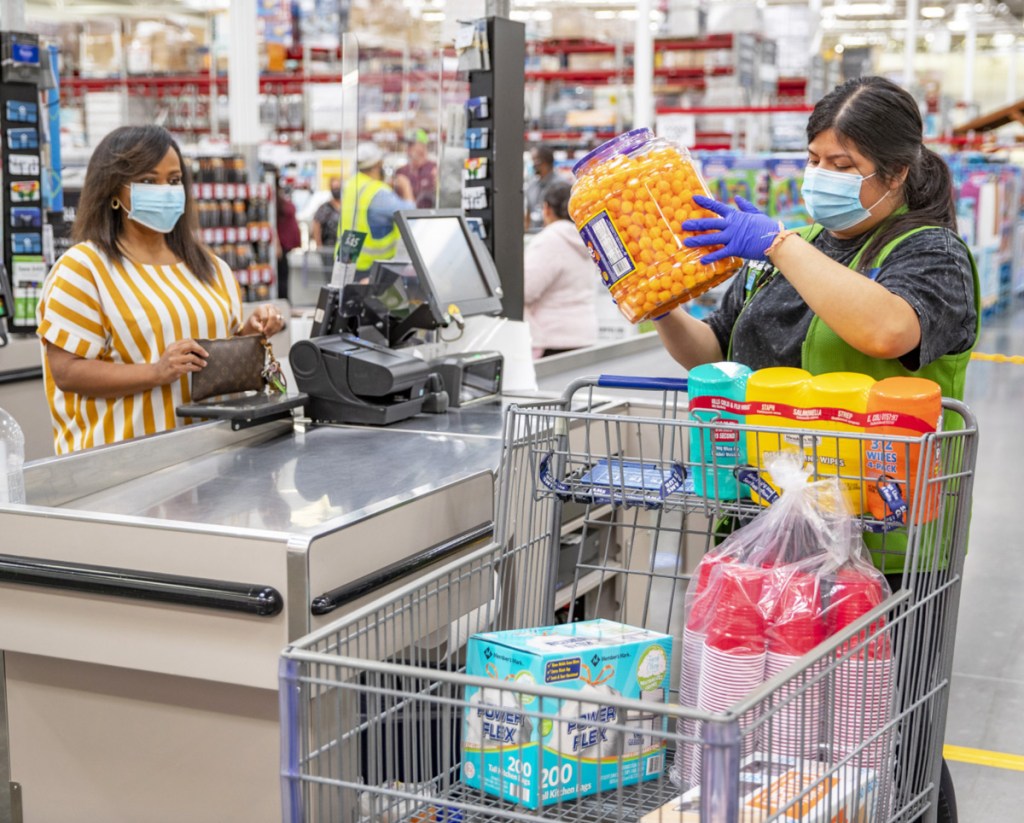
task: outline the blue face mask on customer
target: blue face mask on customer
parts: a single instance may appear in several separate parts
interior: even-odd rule
[[[132,182],[130,186],[131,208],[127,216],[136,222],[153,230],[165,234],[171,232],[184,213],[185,205],[185,191],[183,185],[162,185],[138,183]]]
[[[827,229],[837,231],[845,230],[871,217],[871,210],[879,204],[890,192],[886,192],[871,208],[865,208],[860,201],[861,184],[875,174],[864,176],[826,170],[808,165],[805,171],[801,191],[804,202],[812,219]]]

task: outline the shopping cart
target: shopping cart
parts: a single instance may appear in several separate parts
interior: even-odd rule
[[[287,647],[281,661],[283,813],[286,821],[462,822],[479,821],[775,821],[934,821],[953,645],[971,497],[978,428],[971,413],[961,402],[945,400],[946,424],[942,432],[891,439],[917,477],[918,499],[940,507],[928,520],[916,501],[906,513],[903,585],[887,600],[722,711],[703,711],[678,705],[684,590],[700,558],[720,540],[721,522],[743,522],[762,510],[755,502],[694,495],[685,478],[704,467],[718,468],[716,452],[688,449],[690,431],[721,429],[719,421],[698,422],[688,415],[684,381],[604,377],[573,382],[560,401],[509,408],[497,503],[495,543],[459,559]],[[483,689],[530,729],[557,727],[573,710],[572,692],[526,680],[502,680],[466,674],[466,641],[473,633],[600,617],[666,633],[674,637],[672,692],[658,705],[609,693],[599,700],[608,710],[590,714],[589,727],[608,739],[638,733],[630,718],[645,716],[643,744],[665,754],[639,782],[534,809],[527,801],[530,790],[579,784],[578,760],[560,754],[533,775],[533,745],[521,734],[495,746],[505,769],[497,778],[510,802],[465,784],[462,751],[467,719],[477,716],[466,695]],[[868,435],[738,425],[756,441],[797,444],[817,467],[816,453]],[[696,784],[680,804],[679,761],[687,756]],[[612,388],[649,391],[642,402],[607,400]],[[881,532],[880,556],[885,556],[888,524],[860,515],[865,530]],[[885,677],[872,670],[868,645],[886,648]],[[840,479],[864,481],[864,470],[835,462]],[[621,754],[617,769],[622,782],[637,771]],[[782,754],[795,738],[804,748],[784,763]]]

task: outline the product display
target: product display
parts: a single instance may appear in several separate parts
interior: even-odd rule
[[[234,272],[242,289],[244,301],[255,302],[271,298],[276,277],[274,234],[271,220],[274,191],[270,183],[247,184],[244,159],[240,157],[204,157],[193,160],[193,195],[196,200],[202,239],[216,255],[224,259]]]
[[[603,701],[610,696],[663,704],[668,695],[672,642],[670,636],[605,620],[595,620],[548,627],[479,634],[470,639],[466,672],[504,682],[498,689],[467,688],[463,741],[462,779],[465,784],[531,809],[659,777],[664,767],[664,737],[643,733],[663,730],[663,718],[643,712],[621,716],[619,710]],[[514,691],[513,682],[565,688],[567,695],[564,699],[539,698]]]
[[[53,248],[44,248],[45,221],[42,180],[45,130],[41,132],[39,120],[41,90],[37,84],[43,76],[41,70],[43,55],[37,35],[4,32],[0,38],[0,49],[4,52],[3,81],[0,85],[0,129],[2,133],[4,166],[0,171],[0,192],[2,196],[3,218],[0,222],[0,240],[5,268],[9,274],[14,307],[5,321],[11,331],[31,333],[35,327],[35,312]]]
[[[568,210],[600,270],[602,278],[623,314],[634,323],[662,315],[726,279],[737,270],[742,262],[732,257],[709,265],[700,264],[700,258],[710,250],[688,249],[682,241],[692,234],[681,229],[686,219],[714,216],[692,202],[694,194],[710,194],[687,152],[655,136],[647,129],[637,129],[599,147],[574,166],[576,178]]]

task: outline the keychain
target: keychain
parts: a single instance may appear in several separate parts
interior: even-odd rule
[[[272,345],[269,340],[264,337],[262,343],[266,351],[266,364],[262,372],[262,376],[267,384],[268,389],[272,392],[280,394],[285,394],[287,390],[287,382],[281,366],[279,362],[274,355]]]

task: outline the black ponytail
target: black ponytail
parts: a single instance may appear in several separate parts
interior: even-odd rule
[[[877,176],[888,185],[906,169],[907,174],[902,190],[908,212],[889,216],[877,230],[861,258],[861,268],[867,269],[880,251],[893,240],[910,230],[921,227],[944,227],[956,230],[956,217],[951,175],[945,161],[922,144],[923,123],[917,103],[908,92],[885,78],[870,76],[850,80],[837,87],[818,102],[808,121],[807,136],[809,144],[819,133],[832,128],[842,144],[848,141],[875,165]]]

